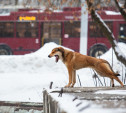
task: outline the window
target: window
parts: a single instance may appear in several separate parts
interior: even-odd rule
[[[41,24],[42,32],[40,33],[43,33],[42,45],[48,42],[54,42],[58,44],[61,44],[61,23],[59,22],[43,22],[45,23]]]
[[[14,37],[14,23],[12,22],[0,22],[0,38],[3,37]]]
[[[53,38],[61,38],[61,23],[57,22],[47,22],[43,24],[43,35],[44,39]]]
[[[120,24],[119,30],[119,34],[120,38],[126,38],[126,24]]]
[[[64,33],[66,38],[79,38],[80,36],[80,22],[78,21],[74,22],[76,21],[72,22],[65,22],[64,25]]]
[[[17,22],[16,26],[17,28],[16,36],[20,38],[21,37],[27,37],[31,38],[32,37],[33,38],[37,38],[38,36],[38,23],[36,22]]]
[[[105,37],[103,32],[99,26],[95,23],[93,22],[89,22],[89,37],[92,37],[90,38],[95,37],[96,37],[100,38]],[[112,22],[105,22],[110,29],[111,31],[112,29]]]

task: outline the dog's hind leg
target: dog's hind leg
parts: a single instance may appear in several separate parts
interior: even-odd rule
[[[71,87],[73,87],[76,82],[76,70],[73,70],[72,73],[72,83]]]
[[[114,79],[120,83],[123,88],[124,86],[122,82],[121,82],[117,76],[113,76],[113,80]]]
[[[112,77],[111,79],[111,84],[113,88],[114,86],[114,81]]]
[[[70,86],[72,83],[72,68],[71,67],[67,67],[69,75],[69,81],[68,85],[64,86],[66,87],[70,87]]]

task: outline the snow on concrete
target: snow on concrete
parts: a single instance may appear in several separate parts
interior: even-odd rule
[[[33,53],[24,55],[1,56],[0,57],[0,101],[13,101],[32,102],[42,102],[43,97],[42,94],[43,88],[48,88],[50,84],[51,81],[53,81],[53,88],[58,87],[64,87],[68,82],[68,73],[66,68],[64,64],[60,61],[57,63],[55,62],[55,58],[48,58],[48,56],[52,49],[59,46],[60,45],[58,45],[54,43],[47,43],[41,48],[37,51]],[[94,86],[94,79],[92,78],[93,72],[91,69],[82,69],[78,71],[77,70],[77,75],[79,75],[81,82],[81,83],[83,87]],[[122,76],[122,68],[122,64],[119,63],[114,54],[114,70],[119,72]],[[108,52],[101,57],[107,60],[108,60],[111,64],[112,52],[111,48]],[[119,44],[118,44],[121,49],[123,53],[126,53],[126,45],[122,43],[121,43]],[[77,82],[75,86],[76,87],[80,86],[78,80],[78,76],[77,78]],[[108,86],[110,85],[110,83],[109,79],[105,79]],[[104,84],[102,76],[100,77],[101,80]],[[116,85],[120,85],[117,82]],[[99,83],[98,86],[100,85],[101,86]]]
[[[126,95],[126,90],[103,90],[105,91],[100,91],[94,92],[97,94],[113,94],[122,95]]]
[[[94,92],[97,94],[115,94],[122,95],[126,95],[126,90],[103,90],[105,91],[100,91]]]
[[[49,93],[54,100],[58,102],[59,107],[68,113],[121,113],[125,112],[126,109],[118,108],[115,109],[111,108],[103,108],[103,106],[99,104],[100,105],[96,104],[95,105],[92,101],[82,100],[78,99],[80,98],[74,99],[76,98],[72,95],[67,94],[63,93],[61,98],[60,96],[59,98],[59,94],[58,93]],[[111,92],[109,89],[108,92],[110,92],[110,95],[113,91]],[[101,93],[103,91],[99,92],[101,91],[97,92],[97,93]],[[53,90],[49,91],[51,92]],[[115,91],[114,91],[115,93],[117,92]],[[105,92],[104,90],[103,92]],[[107,91],[106,92],[107,94]]]
[[[52,95],[50,92],[50,94],[53,98],[53,99],[57,101],[61,109],[65,110],[67,113],[79,113],[80,111],[78,110],[80,110],[84,107],[88,106],[90,103],[89,101],[83,101],[76,99],[78,100],[73,101],[73,100],[75,97],[71,95],[65,94],[62,95],[62,97],[57,96],[60,94],[56,93],[52,93]],[[77,103],[78,104],[81,103],[81,105],[77,107]]]

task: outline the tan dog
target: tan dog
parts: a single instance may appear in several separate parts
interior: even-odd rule
[[[76,70],[83,68],[91,68],[95,70],[98,74],[104,77],[109,77],[111,79],[112,87],[114,87],[114,81],[113,79],[117,80],[121,85],[122,87],[123,85],[123,84],[119,79],[117,76],[121,76],[119,74],[115,73],[112,69],[110,65],[107,61],[102,59],[98,59],[94,57],[83,55],[79,53],[70,51],[65,49],[61,47],[56,47],[58,48],[54,48],[51,53],[50,53],[48,57],[50,58],[54,56],[56,57],[56,61],[57,63],[59,59],[62,60],[62,61],[66,66],[68,70],[69,76],[69,81],[68,85],[64,86],[67,87],[73,87],[76,82]]]

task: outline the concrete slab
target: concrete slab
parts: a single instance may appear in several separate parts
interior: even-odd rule
[[[54,100],[56,101],[56,106],[60,109],[60,107],[57,103],[59,102],[59,99],[56,99],[58,100],[53,99],[54,95],[52,98],[51,96],[51,94],[55,94],[60,96],[63,100],[64,99],[66,98],[61,96],[65,95],[69,95],[74,97],[73,102],[76,100],[79,100],[83,102],[91,103],[91,107],[87,104],[88,107],[82,107],[85,109],[91,113],[93,113],[95,112],[91,109],[97,110],[101,112],[102,111],[111,113],[115,112],[120,113],[126,113],[126,86],[122,87],[118,86],[114,87],[115,88],[111,87],[83,87],[67,88],[61,88],[60,90],[58,89],[54,89],[50,92],[46,94],[48,95],[49,94],[50,101],[51,103],[51,97],[54,102],[53,105],[55,105],[55,104]],[[76,105],[76,107],[77,106],[81,105],[81,102]],[[46,112],[48,111],[47,108],[45,113],[52,113],[50,112]],[[86,110],[85,111],[84,113],[86,113]],[[59,112],[58,112],[56,113],[61,113]],[[67,112],[66,112],[64,113],[69,113]],[[46,98],[48,97],[47,95]],[[80,112],[79,110],[78,113]],[[93,108],[92,106],[93,104]],[[51,109],[50,107],[49,109]],[[64,109],[63,111],[65,111]],[[124,93],[121,93],[122,92]],[[101,107],[98,107],[99,106]]]
[[[8,101],[0,101],[0,113],[32,113],[30,112],[35,113],[42,113],[43,111],[43,103],[28,102],[22,102]]]

